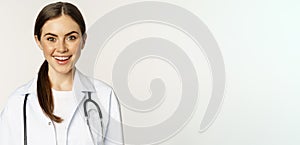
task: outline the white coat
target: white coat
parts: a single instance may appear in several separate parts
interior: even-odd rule
[[[39,104],[36,92],[37,78],[36,78],[16,90],[9,98],[7,104],[1,113],[0,118],[0,145],[24,145],[24,135],[23,106],[25,94],[29,93],[28,99],[26,104],[27,128],[27,141],[28,145],[56,145],[56,135],[55,126],[51,120],[44,114]],[[68,126],[66,134],[67,136],[67,145],[93,145],[93,142],[89,128],[86,122],[86,118],[83,114],[83,103],[86,97],[87,97],[85,92],[91,92],[92,96],[97,97],[100,104],[101,111],[103,115],[104,143],[106,145],[110,145],[123,144],[123,134],[119,104],[119,103],[111,87],[101,81],[90,78],[84,75],[77,70],[75,72],[73,88],[77,102],[77,106],[72,115],[71,119],[65,121],[68,121]]]

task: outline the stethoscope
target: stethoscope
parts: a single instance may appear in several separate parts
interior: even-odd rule
[[[87,92],[88,96],[88,97],[83,103],[84,114],[87,120],[87,124],[93,140],[95,144],[96,145],[97,143],[93,135],[92,129],[90,123],[89,116],[89,112],[92,110],[88,110],[87,107],[88,103],[89,103],[93,104],[96,108],[100,119],[101,129],[102,142],[104,141],[103,128],[103,123],[102,118],[103,118],[101,110],[99,106],[91,97],[91,92]],[[25,94],[25,97],[23,105],[23,115],[24,131],[24,145],[27,145],[27,126],[26,109],[26,105],[29,94]]]

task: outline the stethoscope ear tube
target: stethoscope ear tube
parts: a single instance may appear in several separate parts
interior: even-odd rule
[[[27,145],[27,126],[26,111],[26,107],[27,99],[29,94],[26,94],[25,97],[23,105],[23,116],[24,130],[24,145]]]

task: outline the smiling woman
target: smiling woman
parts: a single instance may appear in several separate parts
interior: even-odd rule
[[[79,58],[87,37],[84,19],[77,7],[70,3],[58,2],[47,5],[43,8],[37,17],[34,30],[34,37],[37,44],[44,54],[45,60],[40,69],[37,77],[28,83],[17,89],[9,98],[8,103],[0,115],[0,145],[19,145],[23,144],[40,145],[55,145],[80,145],[84,144],[95,145],[108,145],[123,144],[123,134],[120,108],[119,103],[112,88],[101,81],[85,76],[76,69],[75,64]]]
[[[76,63],[80,55],[81,50],[84,46],[84,41],[85,43],[86,36],[85,32],[81,32],[79,25],[68,15],[62,14],[60,17],[49,20],[45,23],[43,27],[41,32],[41,36],[34,35],[38,45],[43,51],[44,55],[46,59],[49,64],[49,75],[50,81],[60,76],[64,78],[67,76],[73,76],[75,63]],[[60,82],[53,82],[52,87],[58,90],[71,90],[72,88],[70,84],[72,84],[72,78],[70,78],[68,83],[67,81],[65,85]]]

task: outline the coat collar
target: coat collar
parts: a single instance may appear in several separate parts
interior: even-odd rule
[[[92,92],[92,93],[96,92],[96,90],[93,83],[90,78],[89,78],[81,73],[80,71],[76,69],[75,72],[74,80],[73,85],[73,90],[75,94],[75,96],[78,102],[80,102],[84,97],[87,92]]]
[[[75,98],[75,99],[77,102],[77,107],[87,96],[87,92],[96,92],[92,79],[91,79],[83,74],[78,70],[76,68],[74,75],[75,75],[74,78],[72,91],[73,91]],[[31,102],[32,107],[34,107],[33,111],[35,111],[41,114],[43,114],[43,112],[39,104],[39,103],[37,95],[37,75],[32,81],[23,86],[19,93],[23,95],[21,96],[25,96],[25,94],[30,94],[31,97],[28,98],[29,102],[27,103],[30,104]],[[44,115],[40,115],[44,117],[41,117],[41,118],[44,122],[48,122],[47,123],[51,121],[49,118]],[[78,107],[73,111],[75,112]],[[83,113],[83,111],[79,111],[82,113]]]
[[[96,92],[96,90],[93,83],[91,79],[83,74],[77,69],[75,69],[73,85],[72,91],[73,90],[78,101],[82,100],[86,92]],[[28,88],[23,91],[24,93],[25,94],[32,94],[37,95],[37,75],[31,82],[27,84],[28,85],[24,88]]]

